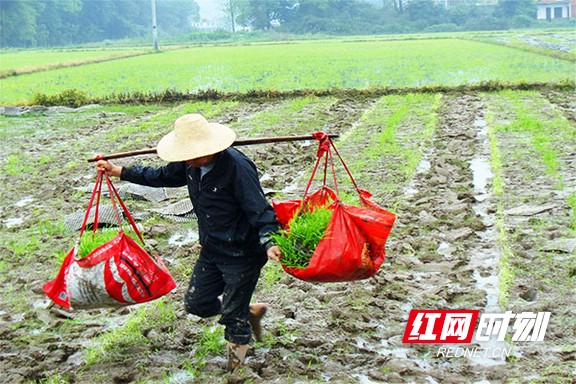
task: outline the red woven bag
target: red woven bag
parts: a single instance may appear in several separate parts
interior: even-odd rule
[[[396,218],[394,215],[370,200],[371,194],[367,191],[358,188],[349,170],[330,139],[325,133],[319,132],[313,134],[319,142],[318,157],[303,198],[284,201],[273,200],[273,205],[278,219],[284,230],[288,227],[290,220],[304,209],[313,210],[319,207],[328,207],[333,213],[323,237],[318,244],[306,268],[290,268],[283,265],[284,270],[289,274],[304,281],[317,282],[336,282],[360,280],[374,276],[380,268],[385,258],[385,245]],[[359,195],[362,207],[345,204],[339,198],[334,167],[332,159],[332,148],[338,156],[354,185]],[[324,177],[323,186],[312,194],[308,194],[311,185],[322,158],[325,158]],[[336,192],[326,186],[327,168],[330,161]]]
[[[67,308],[97,308],[122,306],[146,302],[160,297],[172,291],[176,285],[168,270],[157,254],[153,257],[120,228],[118,235],[113,239],[97,248],[81,260],[76,259],[77,246],[73,247],[67,254],[56,278],[42,286],[45,294],[57,304]],[[105,178],[109,193],[119,226],[122,228],[120,215],[115,200],[121,205],[123,211],[140,240],[144,243],[142,236],[127,208],[107,175],[103,172],[99,172],[81,229],[80,238],[84,232],[95,198],[94,231],[98,230],[98,210],[103,180]]]

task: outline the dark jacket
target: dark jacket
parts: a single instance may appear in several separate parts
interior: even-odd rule
[[[259,253],[270,244],[269,235],[279,229],[275,213],[265,196],[261,187],[255,165],[249,158],[233,147],[217,154],[214,167],[200,180],[199,168],[188,167],[185,162],[173,162],[160,167],[140,166],[124,167],[120,179],[135,183],[155,187],[179,187],[187,185],[189,194],[198,220],[200,243],[206,250],[237,257]]]

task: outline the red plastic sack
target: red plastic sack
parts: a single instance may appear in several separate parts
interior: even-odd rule
[[[97,248],[84,258],[77,260],[77,245],[68,252],[56,278],[44,285],[43,289],[47,296],[57,304],[67,308],[97,308],[122,306],[145,302],[158,298],[172,291],[176,285],[169,272],[158,256],[154,259],[135,241],[126,235],[121,228],[118,235],[112,240]],[[97,197],[94,230],[98,228],[98,207],[103,176],[100,172],[82,225],[81,236],[85,229],[95,195]],[[143,242],[140,232],[109,178],[105,176],[114,208],[116,208],[114,197],[116,197],[137,234]]]
[[[273,205],[278,219],[283,228],[287,228],[290,220],[304,208],[310,210],[320,207],[326,207],[333,211],[324,236],[318,244],[306,268],[291,268],[283,266],[284,270],[289,274],[304,281],[317,282],[338,282],[359,280],[374,276],[380,268],[385,258],[385,244],[395,221],[395,215],[386,210],[370,200],[371,194],[364,190],[358,188],[348,169],[341,158],[340,159],[355,186],[360,198],[363,207],[354,206],[343,203],[336,192],[326,186],[326,177],[324,177],[324,185],[314,193],[307,195],[322,155],[331,158],[331,147],[336,150],[328,136],[322,133],[314,133],[315,137],[320,141],[320,147],[318,153],[318,160],[308,184],[304,198],[299,200],[273,201]]]

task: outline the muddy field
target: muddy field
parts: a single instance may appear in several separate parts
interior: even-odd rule
[[[526,134],[517,130],[490,130],[512,119],[501,94],[448,94],[431,96],[431,115],[411,115],[397,126],[395,144],[417,157],[412,171],[407,171],[408,159],[393,151],[370,158],[364,151],[385,128],[370,116],[393,113],[394,107],[377,99],[316,98],[297,110],[290,101],[137,107],[127,110],[98,105],[75,112],[48,112],[0,119],[2,137],[0,211],[1,239],[0,382],[85,383],[473,383],[574,383],[576,375],[576,220],[568,199],[576,192],[576,100],[574,93],[547,92],[519,98],[528,107],[544,104],[548,112],[569,122],[573,133],[552,132],[552,139],[560,165],[551,177],[525,140]],[[157,302],[119,309],[68,311],[50,304],[40,287],[56,275],[63,255],[74,243],[78,232],[64,225],[67,216],[85,208],[95,173],[84,159],[98,152],[115,152],[155,146],[177,115],[199,111],[236,129],[239,138],[307,133],[320,130],[341,135],[336,144],[347,163],[351,165],[361,187],[373,193],[375,202],[397,214],[397,221],[387,244],[387,257],[378,275],[368,280],[346,283],[314,284],[296,280],[271,262],[265,267],[254,300],[269,303],[265,341],[252,344],[246,366],[233,374],[226,373],[221,331],[215,319],[200,319],[185,313],[182,302],[191,268],[198,253],[194,219],[158,213],[186,197],[184,190],[168,190],[166,199],[154,202],[127,196],[126,202],[144,228],[146,238],[166,262],[178,284],[177,290]],[[438,344],[402,344],[410,309],[478,309],[482,313],[552,312],[543,342],[502,342],[510,356],[438,357]],[[315,157],[315,142],[242,147],[256,162],[269,198],[300,198]],[[138,162],[162,164],[152,156],[117,160],[122,165]],[[510,273],[501,273],[502,258],[506,258]],[[123,333],[139,319],[128,340]],[[428,128],[428,136],[417,134]]]

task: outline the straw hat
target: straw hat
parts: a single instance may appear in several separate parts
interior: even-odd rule
[[[201,114],[188,114],[178,118],[175,122],[173,131],[164,136],[158,143],[157,148],[157,153],[161,159],[172,162],[189,160],[217,153],[229,147],[236,140],[236,135],[234,131],[226,126],[216,123],[209,123]]]

